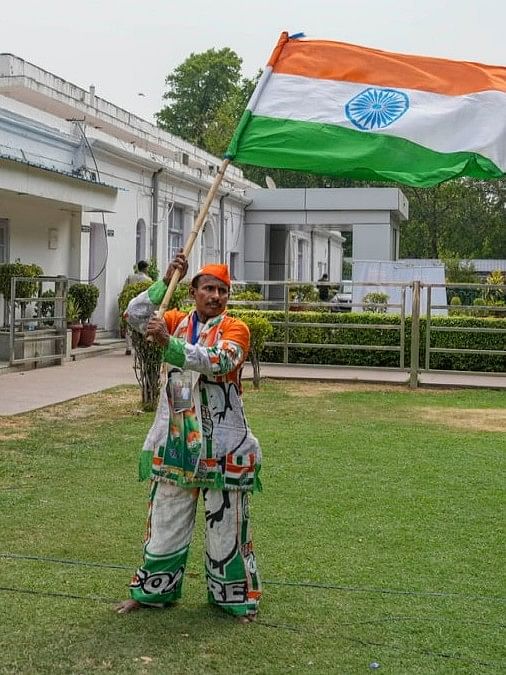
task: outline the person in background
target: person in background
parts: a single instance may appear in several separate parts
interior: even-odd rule
[[[328,285],[321,285],[317,286],[320,302],[329,302],[329,293],[330,289]],[[324,273],[318,281],[318,283],[324,282],[324,284],[328,281],[328,274]]]
[[[147,281],[152,282],[151,277],[147,273],[149,265],[145,260],[139,260],[135,266],[136,271],[135,271],[128,276],[124,284],[124,289],[128,286],[133,285],[142,281]],[[131,337],[128,326],[127,326],[125,334],[126,346],[125,355],[131,355],[132,345]]]

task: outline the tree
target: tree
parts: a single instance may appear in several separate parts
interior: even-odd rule
[[[142,408],[147,411],[155,410],[158,401],[160,384],[160,369],[164,350],[153,342],[148,342],[142,333],[132,330],[131,335],[134,352],[134,370],[141,392]],[[121,330],[127,330],[127,324],[123,317],[129,303],[133,298],[149,288],[151,281],[141,281],[124,287],[118,297],[118,305]],[[176,307],[180,308],[188,298],[188,284],[179,284],[171,298],[170,308]]]
[[[198,54],[193,53],[166,78],[167,89],[163,98],[171,102],[156,115],[159,126],[217,156],[224,154],[261,74],[260,70],[253,79],[241,76],[242,59],[229,47],[218,51],[211,49]],[[265,176],[270,175],[279,187],[349,187],[360,183],[344,179],[337,179],[298,172],[244,165],[242,169],[245,177],[261,185],[265,185]]]
[[[241,78],[241,70],[242,60],[232,49],[226,48],[217,51],[213,48],[199,54],[193,53],[166,78],[167,90],[162,97],[170,103],[156,115],[159,126],[176,135],[200,147],[205,148],[205,136],[210,126],[215,121],[218,110],[238,88]]]
[[[253,385],[255,389],[259,389],[261,380],[260,373],[260,356],[266,342],[271,336],[273,332],[273,327],[267,319],[257,312],[245,312],[239,316],[248,326],[250,333],[250,351],[249,356],[253,371]]]
[[[258,80],[261,74],[260,70],[256,77],[251,79],[243,78],[231,91],[229,95],[220,105],[217,110],[214,118],[208,126],[203,139],[204,143],[203,147],[212,154],[222,157],[226,150],[239,121],[245,109]]]
[[[479,182],[468,179],[456,179],[431,188],[417,188],[401,187],[410,202],[410,219],[401,225],[401,257],[458,258],[506,257],[506,181]]]

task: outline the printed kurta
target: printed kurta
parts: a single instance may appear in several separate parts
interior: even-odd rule
[[[159,403],[154,422],[146,438],[140,464],[142,478],[167,481],[182,487],[199,487],[232,490],[249,490],[262,489],[258,475],[261,464],[261,450],[246,421],[241,398],[241,372],[249,347],[249,330],[243,322],[224,313],[207,321],[197,336],[195,329],[197,318],[195,311],[189,314],[171,309],[163,315],[172,339],[164,349],[163,360],[169,364],[167,375],[162,378]],[[143,331],[147,322],[160,303],[166,290],[165,285],[161,280],[132,300],[126,314],[128,322],[134,329]],[[192,388],[193,404],[191,409],[178,412],[174,409],[168,384],[171,373],[187,369],[193,373]]]
[[[180,598],[195,517],[198,496],[201,488],[205,506],[206,532],[206,549],[205,568],[209,602],[236,616],[247,616],[256,614],[262,591],[250,530],[249,493],[261,487],[258,476],[261,460],[260,446],[247,425],[242,405],[240,375],[249,347],[249,331],[244,323],[222,314],[209,320],[198,331],[197,314],[170,310],[164,316],[171,338],[163,353],[163,360],[170,366],[162,378],[159,404],[154,422],[145,441],[140,465],[142,477],[152,477],[143,561],[130,582],[130,596],[141,604],[167,606]],[[130,302],[127,311],[127,320],[132,327],[143,332],[146,324],[161,301],[166,290],[164,282],[158,282]],[[192,372],[192,402],[187,410],[176,411],[169,386],[171,375],[183,371]]]

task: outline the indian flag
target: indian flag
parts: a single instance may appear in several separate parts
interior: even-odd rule
[[[500,178],[506,173],[506,67],[391,53],[337,42],[290,38],[283,33],[258,84],[230,143],[226,156],[239,163],[295,170],[359,180],[386,180],[414,186],[429,186],[460,176],[488,179]]]

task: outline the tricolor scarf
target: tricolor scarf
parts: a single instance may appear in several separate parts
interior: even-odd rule
[[[202,426],[200,408],[199,374],[192,371],[192,394],[193,404],[192,408],[181,412],[176,412],[173,407],[168,388],[168,382],[170,370],[169,364],[164,363],[161,368],[159,400],[154,422],[148,433],[144,443],[139,466],[139,476],[141,480],[147,479],[152,472],[155,476],[159,475],[163,459],[159,454],[160,448],[165,447],[168,440],[175,446],[186,448],[188,452],[190,460],[198,459],[202,443]],[[225,313],[208,321],[202,329],[198,339],[200,344],[210,347],[216,342],[220,325],[225,315]],[[191,343],[195,341],[195,335],[197,324],[197,316],[195,311],[185,317],[179,324],[174,333],[174,337],[182,338]],[[195,460],[192,471],[189,466],[184,473],[193,475],[197,462]]]
[[[139,479],[143,480],[150,477],[154,480],[163,480],[185,487],[207,487],[223,489],[260,489],[254,453],[249,453],[245,456],[225,456],[220,463],[213,454],[212,439],[204,435],[202,425],[202,407],[207,410],[206,392],[199,373],[192,370],[192,408],[176,413],[172,404],[168,382],[171,374],[175,369],[168,364],[163,364],[160,379],[160,395],[154,422],[145,440],[139,463]],[[222,332],[221,325],[227,313],[208,320],[197,337],[197,314],[193,312],[182,319],[174,331],[174,337],[209,348],[213,346],[220,340]],[[232,382],[238,386],[239,372],[235,370],[226,375],[213,377],[216,382]]]

